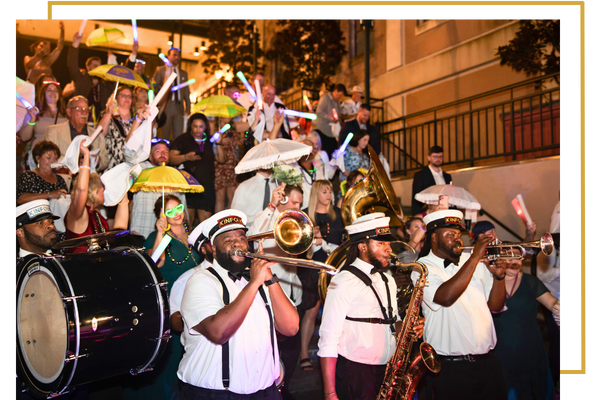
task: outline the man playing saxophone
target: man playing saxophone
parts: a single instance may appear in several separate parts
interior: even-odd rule
[[[504,309],[506,292],[504,284],[506,261],[496,261],[487,265],[481,262],[488,245],[493,239],[492,235],[480,235],[470,256],[465,253],[466,262],[460,261],[462,241],[461,234],[464,230],[462,223],[463,213],[457,210],[442,210],[428,214],[424,219],[427,229],[427,238],[418,260],[428,267],[428,284],[424,287],[422,312],[425,317],[424,338],[437,352],[441,362],[441,371],[435,375],[428,375],[428,388],[432,389],[435,400],[507,399],[507,391],[500,365],[493,351],[496,344],[496,336],[491,312],[500,312]],[[419,276],[413,272],[411,277],[414,283]]]
[[[394,333],[399,327],[395,326],[398,319],[396,296],[396,284],[391,276],[385,272],[390,265],[390,242],[395,240],[391,234],[388,217],[381,213],[373,213],[360,217],[346,227],[351,245],[344,265],[332,279],[327,292],[320,329],[319,349],[318,354],[321,359],[325,399],[359,399],[372,400],[376,398],[383,381],[388,360],[394,355],[396,344]],[[423,317],[412,329],[421,337],[423,330]]]

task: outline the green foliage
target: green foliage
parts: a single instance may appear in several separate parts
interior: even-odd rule
[[[331,76],[335,74],[343,56],[347,53],[344,42],[344,36],[337,21],[325,20],[284,20],[277,23],[279,29],[276,34],[272,49],[267,52],[266,57],[272,60],[276,60],[285,67],[280,78],[283,82],[281,86],[290,87],[295,83],[307,89],[319,90],[324,83],[329,86]]]
[[[544,75],[555,73],[560,71],[560,20],[522,20],[520,23],[520,29],[516,34],[515,38],[510,41],[508,45],[498,47],[496,55],[499,55],[501,59],[501,65],[507,65],[517,71],[524,71],[528,76],[541,74]],[[555,77],[556,82],[559,83],[558,77]]]
[[[210,45],[205,52],[207,58],[202,64],[205,73],[214,74],[217,70],[221,69],[221,64],[229,65],[230,69],[234,74],[238,71],[243,71],[247,75],[252,72],[253,64],[253,32],[254,22],[245,20],[210,20]],[[262,50],[258,46],[257,59],[263,55]],[[260,43],[260,35],[258,35],[258,43]]]

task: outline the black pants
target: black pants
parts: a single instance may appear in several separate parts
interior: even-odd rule
[[[224,390],[219,390],[207,389],[187,384],[182,382],[183,390],[183,398],[186,400],[202,400],[206,399],[223,400],[252,400],[256,399],[269,400],[281,400],[281,395],[274,384],[270,387],[252,394],[239,394]]]
[[[429,380],[428,384],[432,384],[434,400],[507,400],[507,390],[501,366],[492,349],[487,355],[476,356],[475,361],[449,361],[447,357],[440,356],[441,364],[441,371],[437,374],[431,374],[427,376]]]
[[[328,155],[331,160],[332,154],[338,147],[338,144],[336,138],[327,136],[320,131],[316,131],[318,132],[321,139],[322,145],[322,150],[327,152]]]
[[[336,392],[340,400],[372,400],[376,398],[379,392],[385,376],[386,364],[380,365],[371,365],[354,362],[338,355],[336,367]]]
[[[298,361],[301,348],[301,337],[300,330],[298,330],[297,334],[291,337],[287,337],[282,335],[278,335],[278,346],[280,353],[280,357],[284,365],[285,372],[284,381],[284,385],[281,392],[284,399],[290,399],[292,397],[289,391],[289,383],[294,373]],[[299,319],[301,322],[305,311],[302,309],[297,309],[299,315]]]

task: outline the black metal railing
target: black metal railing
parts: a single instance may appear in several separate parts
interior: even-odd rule
[[[546,156],[560,153],[560,86],[539,91],[534,87],[542,79],[549,83],[551,78],[558,77],[559,73],[535,78],[423,111],[377,124],[381,137],[383,153],[390,165],[391,172],[397,175],[406,175],[419,169],[428,164],[427,160],[428,150],[432,145],[440,145],[444,150],[444,165],[471,166]]]

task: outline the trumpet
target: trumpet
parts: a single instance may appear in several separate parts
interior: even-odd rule
[[[237,248],[234,252],[234,255],[240,257],[255,258],[262,259],[283,264],[287,264],[291,265],[319,270],[331,275],[335,275],[337,273],[337,269],[331,266],[321,262],[299,259],[269,255],[253,253],[247,252]]]
[[[487,246],[487,252],[484,256],[484,258],[490,261],[501,260],[523,260],[525,256],[526,252],[525,248],[540,248],[545,255],[549,255],[553,252],[554,248],[553,238],[549,232],[545,232],[538,241],[530,242],[502,242],[497,239],[491,244]],[[473,249],[475,246],[462,246],[458,248],[462,250],[469,249]]]
[[[277,217],[274,226],[274,230],[254,235],[248,236],[246,240],[250,241],[266,239],[275,239],[279,247],[285,252],[294,255],[303,253],[311,247],[314,237],[314,230],[313,225],[308,216],[303,211],[290,209],[283,212]]]

